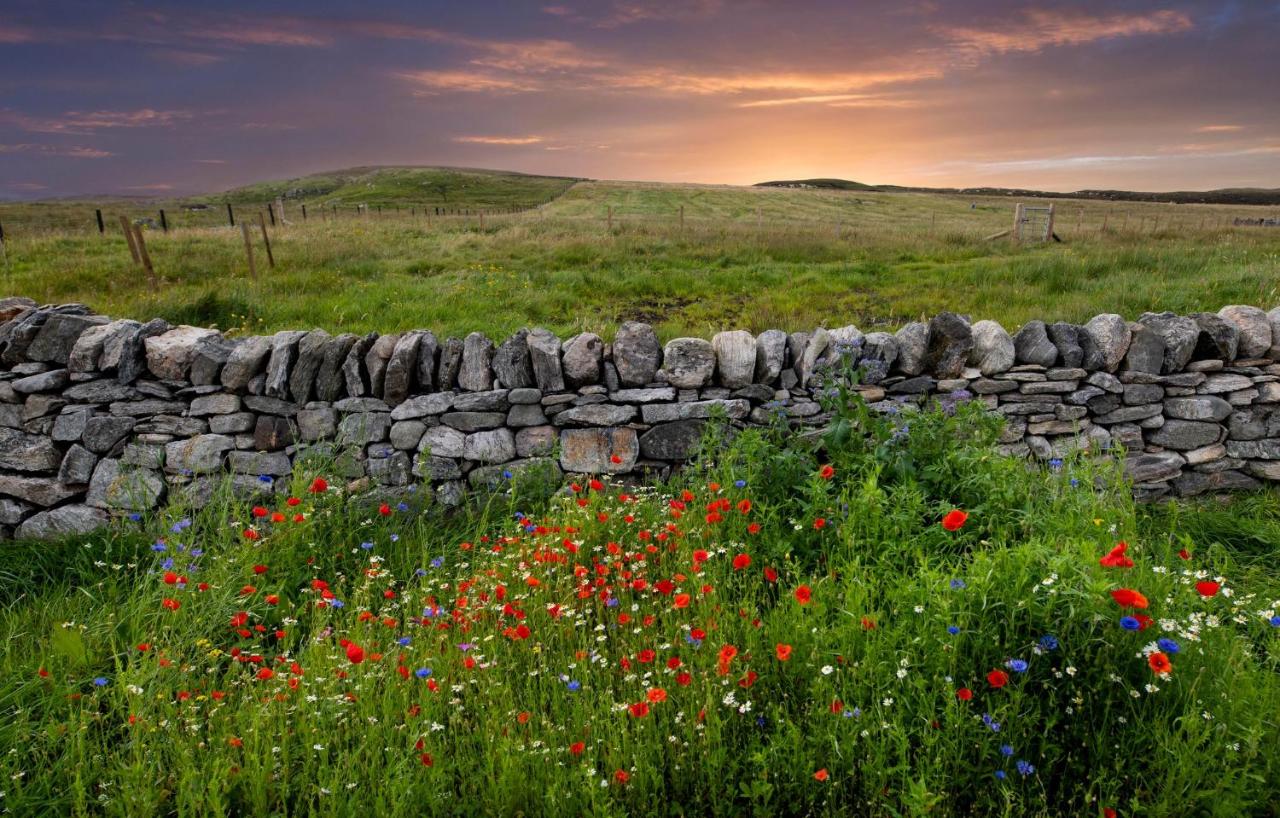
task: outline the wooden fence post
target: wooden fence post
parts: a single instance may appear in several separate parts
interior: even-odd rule
[[[276,224],[276,218],[274,210],[272,203],[268,202],[266,206],[267,208],[267,213],[270,219],[271,225],[274,227]],[[260,220],[262,217],[261,210],[260,212]]]
[[[100,234],[105,234],[105,227],[101,209],[96,209],[95,212],[96,220],[97,224]]]
[[[1048,210],[1044,241],[1048,242],[1052,240],[1054,236],[1055,206],[1053,203],[1050,203]]]
[[[131,256],[134,264],[140,264],[141,261],[135,241],[131,226],[128,219],[125,215],[120,215],[119,220],[121,227],[127,241]]]
[[[256,281],[257,276],[250,236],[249,227],[247,223],[241,223],[241,230],[251,279]]]
[[[613,227],[613,206],[609,205],[607,208],[607,229],[611,234]]]
[[[1099,230],[1099,234],[1105,233],[1107,229],[1107,225],[1109,216],[1109,211],[1104,211],[1104,217],[1101,226]]]
[[[1015,207],[1012,232],[1011,233],[1013,240],[1017,243],[1021,243],[1021,235],[1020,228],[1023,218],[1023,203],[1017,203]]]
[[[229,226],[234,227],[236,223],[235,220],[232,206],[229,202],[225,204],[229,221]]]
[[[155,273],[145,242],[141,226],[135,226],[133,230],[138,252],[143,268],[147,274],[148,284],[153,293],[157,291],[158,285]]]
[[[168,225],[164,208],[160,209],[159,212],[161,226],[163,232],[167,234],[168,230]]]
[[[685,221],[684,206],[682,203],[679,208],[679,221],[680,231],[683,233],[685,226]]]
[[[305,204],[300,204],[301,209],[302,219],[305,222],[307,219],[307,213]]]
[[[274,260],[266,224],[266,220],[260,211],[259,216],[259,220],[266,253],[268,259],[269,267],[274,268]]]

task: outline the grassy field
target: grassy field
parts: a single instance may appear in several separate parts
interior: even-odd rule
[[[870,438],[830,436],[820,459],[804,441],[751,429],[669,485],[636,491],[594,482],[552,499],[527,483],[445,519],[412,500],[382,508],[296,474],[290,491],[256,511],[224,496],[197,514],[179,506],[61,546],[10,544],[0,575],[0,736],[0,808],[18,815],[559,815],[1103,816],[1271,815],[1280,778],[1280,582],[1272,556],[1280,543],[1280,512],[1273,495],[1171,508],[1135,507],[1113,461],[1038,467],[993,454],[997,421],[972,407],[905,418],[873,417],[854,405],[846,417]]]
[[[160,281],[155,288],[132,262],[118,227],[98,236],[90,203],[68,202],[0,206],[8,241],[3,290],[45,301],[81,300],[112,315],[218,325],[238,332],[314,326],[356,332],[427,327],[450,335],[482,330],[498,335],[530,324],[561,332],[606,331],[629,318],[652,321],[664,337],[709,333],[730,327],[799,329],[855,323],[865,328],[890,328],[944,308],[1017,325],[1032,317],[1081,321],[1102,310],[1135,316],[1146,310],[1194,311],[1238,302],[1274,307],[1280,278],[1280,228],[1231,227],[1232,218],[1270,215],[1270,210],[1246,207],[1056,200],[1059,243],[1027,245],[983,238],[1010,225],[1013,200],[933,194],[820,191],[584,181],[462,172],[403,170],[287,181],[229,193],[242,218],[251,217],[275,194],[301,193],[286,205],[287,222],[270,230],[276,266],[268,269],[256,230],[257,280],[249,276],[240,232],[226,227],[220,209],[183,215],[168,234],[147,227],[147,245]],[[154,216],[162,202],[131,203],[122,211],[131,217]],[[442,202],[436,184],[449,190],[447,207],[470,215],[434,216]],[[104,207],[108,220],[123,210],[118,202]],[[357,215],[352,203],[372,204],[369,215]],[[309,218],[301,221],[301,202],[309,202]]]

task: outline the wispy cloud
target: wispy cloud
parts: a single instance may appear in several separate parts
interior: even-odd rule
[[[17,44],[33,42],[37,39],[35,31],[28,27],[4,23],[0,23],[0,44]]]
[[[75,158],[103,158],[113,156],[112,152],[90,147],[80,146],[60,146],[32,143],[17,143],[13,144],[0,144],[0,154],[31,153],[46,156],[55,156]]]
[[[172,190],[174,185],[166,183],[154,183],[150,184],[134,185],[123,186],[122,189],[127,190],[150,192],[160,192]]]
[[[541,12],[572,22],[602,29],[614,29],[638,23],[675,20],[685,21],[713,16],[724,6],[722,0],[682,0],[678,2],[669,2],[665,0],[633,0],[629,2],[617,1],[610,3],[589,4],[583,12],[572,6],[561,4],[542,6]]]
[[[1038,52],[1048,47],[1079,45],[1111,38],[1179,33],[1193,29],[1194,23],[1186,13],[1170,9],[1161,10],[1146,14],[1119,13],[1100,15],[1052,9],[1030,9],[1008,23],[987,28],[963,26],[936,28],[936,32],[952,43],[953,47],[974,57],[1011,52]]]
[[[0,122],[9,122],[28,132],[40,133],[86,135],[104,129],[156,127],[166,127],[192,119],[194,115],[191,111],[175,110],[159,110],[144,108],[130,111],[69,111],[58,117],[37,117],[10,110],[0,110]]]
[[[159,48],[149,52],[152,57],[168,63],[190,67],[200,67],[220,63],[225,59],[223,56],[202,51],[196,51],[173,48]]]
[[[920,103],[914,99],[871,94],[827,94],[791,97],[763,99],[739,103],[737,107],[745,108],[771,107],[797,105],[824,105],[829,107],[852,108],[870,108],[874,107],[893,108],[903,108],[914,107]]]
[[[535,144],[545,141],[539,136],[496,136],[470,135],[454,137],[452,141],[459,143],[501,146],[519,146]]]
[[[1199,133],[1211,133],[1234,132],[1243,130],[1243,126],[1234,124],[1213,124],[1201,126],[1195,130]]]

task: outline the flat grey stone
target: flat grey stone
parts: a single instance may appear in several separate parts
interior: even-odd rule
[[[299,342],[308,333],[301,331],[281,331],[273,337],[272,350],[267,365],[264,395],[284,400],[289,397],[289,378],[298,353]]]
[[[468,434],[464,442],[463,457],[468,460],[484,463],[503,463],[516,457],[514,437],[510,430],[501,428]]]
[[[454,392],[438,392],[427,395],[414,396],[392,409],[392,419],[399,421],[441,414],[448,411],[453,407],[455,396]]]
[[[638,439],[635,429],[625,428],[591,428],[562,430],[560,437],[560,465],[566,472],[585,473],[621,473],[630,471],[635,464],[639,453]]]
[[[574,388],[599,382],[602,374],[604,344],[602,339],[594,333],[582,333],[565,341],[563,345],[562,362],[563,374],[567,385]]]
[[[755,338],[748,332],[739,330],[716,333],[712,339],[711,344],[716,360],[717,379],[720,385],[729,389],[736,389],[749,385],[753,380],[756,358]]]
[[[662,352],[656,334],[651,326],[642,322],[629,321],[622,324],[615,336],[613,344],[613,360],[622,386],[642,386],[652,382],[662,363]]]
[[[508,389],[533,386],[535,381],[528,339],[530,334],[527,329],[521,329],[505,340],[497,349],[492,358],[492,369],[499,385]]]
[[[1218,315],[1237,329],[1238,335],[1237,355],[1241,358],[1259,358],[1267,355],[1273,342],[1271,325],[1266,313],[1257,307],[1242,305],[1231,305],[1220,308]]]
[[[461,364],[457,377],[458,386],[461,390],[473,392],[488,391],[493,388],[493,377],[491,367],[491,360],[493,352],[493,343],[486,335],[473,332],[467,336],[463,344]]]
[[[534,328],[525,339],[530,357],[530,363],[537,388],[544,392],[552,392],[566,389],[560,357],[561,343],[558,337],[545,328]]]
[[[597,404],[573,407],[554,416],[553,423],[558,426],[571,425],[606,426],[615,426],[627,423],[634,419],[636,415],[636,407],[631,405],[615,405],[603,403]]]
[[[652,424],[683,420],[709,418],[718,413],[722,413],[728,418],[738,420],[746,417],[750,411],[750,402],[741,399],[700,401],[669,404],[645,404],[641,408],[643,422]]]
[[[19,539],[42,540],[53,540],[67,537],[87,534],[107,525],[108,517],[102,510],[85,505],[68,505],[35,514],[19,525],[14,534]]]
[[[235,442],[233,438],[223,435],[207,434],[167,444],[165,448],[165,470],[171,473],[194,474],[205,474],[221,470],[227,453],[235,448]]]
[[[87,485],[92,477],[94,468],[98,461],[98,457],[87,449],[78,444],[73,444],[63,457],[57,475],[58,482],[71,486],[78,485]]]
[[[119,460],[105,459],[99,462],[93,473],[85,503],[96,508],[132,511],[148,511],[158,506],[166,491],[166,483],[161,475],[153,470],[122,465]]]
[[[324,363],[326,350],[332,339],[328,332],[317,329],[306,334],[299,342],[296,362],[290,375],[288,392],[295,403],[304,404],[310,400],[315,388],[318,374]]]
[[[685,420],[657,425],[640,436],[639,441],[640,455],[648,459],[680,461],[687,459],[697,448],[702,437],[705,426],[705,420]]]
[[[699,338],[677,338],[668,342],[664,350],[663,359],[663,371],[666,375],[666,380],[671,386],[682,389],[697,389],[710,383],[716,367],[716,354],[710,342]]]
[[[447,458],[462,458],[466,435],[462,432],[444,425],[427,428],[419,442],[418,448],[420,452]]]
[[[505,424],[506,414],[501,412],[449,412],[441,416],[441,422],[446,425],[459,430],[467,432],[498,428]]]
[[[1101,370],[1114,373],[1126,356],[1131,338],[1131,331],[1128,323],[1118,314],[1100,314],[1089,320],[1083,327],[1092,342],[1091,348],[1087,349],[1082,366],[1088,370]]]
[[[231,352],[220,376],[223,386],[232,391],[241,391],[245,389],[252,378],[263,372],[272,350],[273,336],[255,336],[241,340]]]
[[[1220,422],[1228,417],[1232,411],[1231,404],[1219,397],[1209,395],[1177,398],[1166,398],[1164,402],[1164,412],[1168,417],[1187,420]]]
[[[973,346],[973,336],[969,324],[956,314],[949,312],[941,312],[929,322],[929,342],[925,360],[926,369],[939,379],[955,378],[959,376],[963,370]]]

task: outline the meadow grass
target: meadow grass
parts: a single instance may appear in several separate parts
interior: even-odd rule
[[[455,336],[478,330],[501,336],[523,326],[543,325],[563,335],[584,330],[607,333],[624,320],[649,320],[664,338],[711,334],[726,328],[803,330],[854,323],[865,329],[887,329],[944,310],[997,319],[1012,328],[1031,318],[1082,321],[1101,311],[1135,317],[1147,310],[1197,311],[1236,302],[1274,307],[1280,264],[1280,230],[1223,226],[1225,220],[1262,211],[1242,207],[1058,201],[1061,243],[1022,245],[983,237],[1008,226],[1012,200],[932,194],[844,192],[593,182],[558,181],[560,196],[538,205],[552,182],[521,182],[534,188],[515,193],[491,179],[473,202],[505,195],[532,208],[516,214],[440,218],[387,211],[383,216],[299,219],[295,202],[286,207],[291,222],[271,232],[276,267],[269,268],[256,230],[257,280],[250,279],[239,231],[215,226],[145,231],[159,280],[156,288],[131,260],[118,227],[99,237],[94,229],[25,230],[7,211],[30,215],[31,204],[0,208],[0,218],[10,225],[3,290],[47,302],[79,300],[114,316],[206,324],[241,333],[317,326],[333,331],[396,331],[420,326]],[[385,195],[410,195],[387,181]],[[347,186],[335,198],[355,196],[361,189]]]
[[[1280,543],[1280,506],[1272,493],[1163,509],[1134,505],[1113,460],[1074,460],[1037,467],[995,453],[996,420],[965,404],[880,418],[848,398],[821,441],[773,429],[744,430],[729,443],[712,430],[697,463],[665,485],[639,489],[587,480],[549,496],[547,486],[517,483],[450,516],[408,501],[381,507],[299,474],[257,512],[225,493],[200,512],[178,507],[64,545],[8,544],[0,580],[2,807],[23,815],[893,815],[1268,815],[1280,781],[1279,578],[1270,555]],[[1111,594],[1126,587],[1146,596],[1121,607]],[[1170,673],[1152,670],[1155,653],[1172,662]]]

